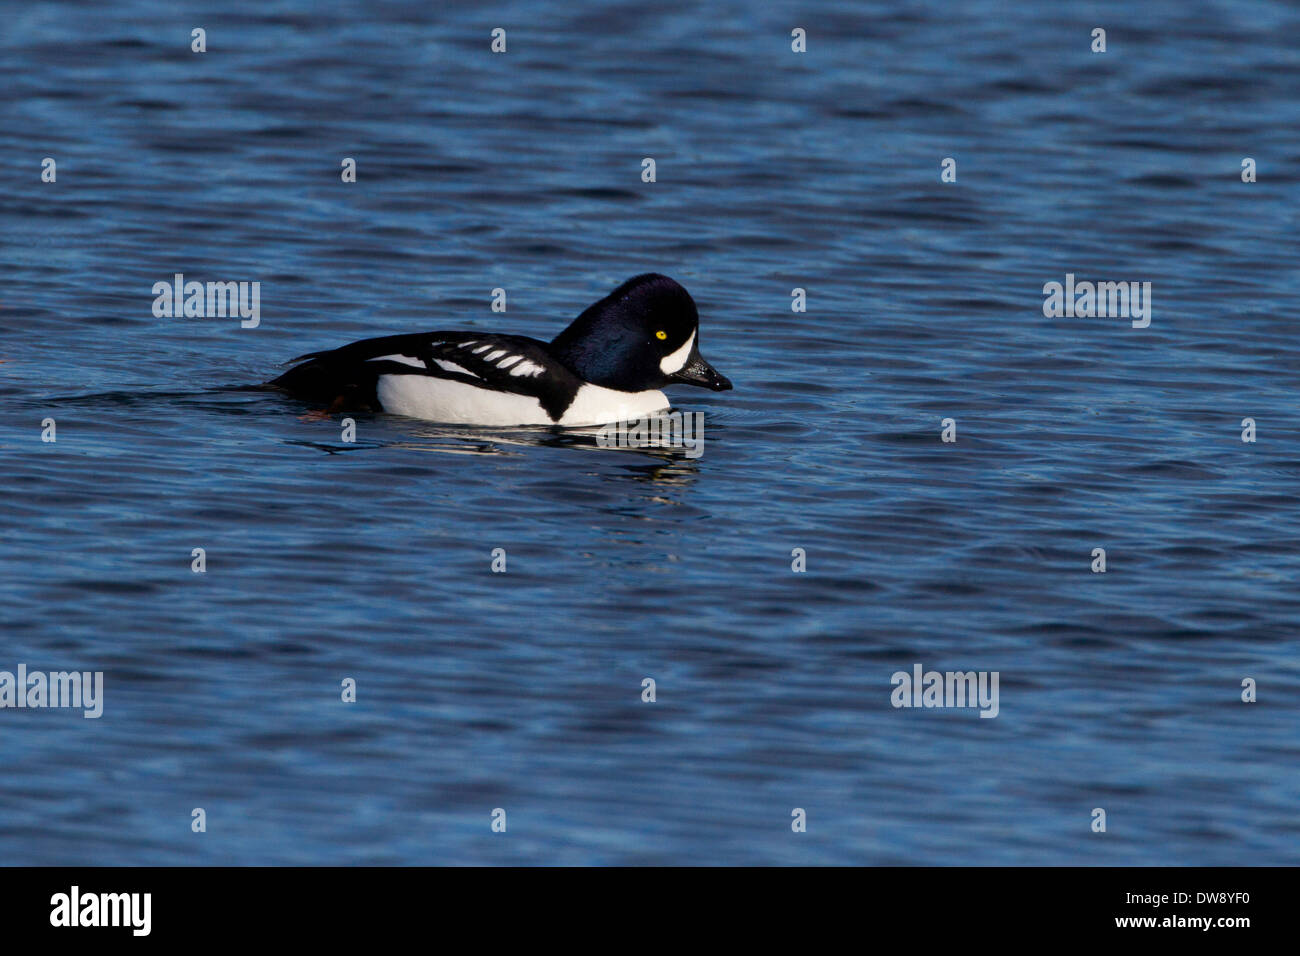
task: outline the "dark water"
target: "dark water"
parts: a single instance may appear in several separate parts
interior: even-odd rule
[[[248,3],[240,14],[196,3],[9,4],[0,25],[1,360],[0,670],[103,670],[105,711],[0,710],[0,858],[9,863],[778,863],[1245,864],[1299,862],[1300,568],[1296,201],[1300,169],[1300,13],[1289,3],[588,4]],[[674,390],[678,408],[707,413],[703,456],[610,450],[544,432],[475,433],[391,416],[357,416],[357,442],[291,400],[227,388],[268,379],[288,357],[370,335],[437,328],[490,328],[547,338],[622,279],[649,269],[675,276],[700,303],[704,350],[736,391]],[[923,668],[1000,672],[1000,713],[893,708],[891,674]],[[193,280],[261,281],[261,326],[226,318],[154,318],[152,285],[180,271]],[[1152,320],[1044,317],[1042,286],[1065,277],[1152,282]],[[488,52],[495,26],[507,29],[507,54]],[[191,28],[206,29],[208,53],[190,53]],[[957,159],[958,182],[940,183],[942,158]],[[492,288],[508,290],[508,312],[489,311]],[[1108,29],[1107,53],[1089,51],[1095,26]],[[795,26],[808,30],[808,53],[790,52]],[[342,158],[357,159],[358,182],[341,183]],[[1258,183],[1241,182],[1242,158],[1257,160]],[[807,313],[791,312],[792,288],[807,289]],[[507,573],[491,573],[491,549],[506,549]],[[1243,678],[1258,681],[1258,703],[1241,702]],[[641,182],[642,158],[656,158],[657,183]],[[57,159],[57,182],[39,181],[45,156]],[[808,811],[807,833],[790,831],[794,807]],[[956,419],[957,442],[940,441],[941,419]],[[339,701],[345,677],[357,680],[357,703]],[[206,809],[207,833],[190,832],[194,807]],[[657,681],[657,702],[640,701],[642,678]]]

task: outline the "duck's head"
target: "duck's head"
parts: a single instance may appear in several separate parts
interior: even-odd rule
[[[676,383],[692,384],[718,391],[732,389],[731,382],[712,368],[699,352],[697,307],[688,292],[677,282],[661,274],[649,273],[632,278],[588,308],[550,344],[553,354],[568,368],[586,382],[627,392],[657,389]]]

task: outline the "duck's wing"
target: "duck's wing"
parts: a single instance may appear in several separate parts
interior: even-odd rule
[[[325,404],[336,410],[382,410],[375,393],[380,376],[423,376],[461,382],[480,388],[535,397],[545,406],[568,401],[581,382],[551,354],[547,345],[530,337],[465,331],[404,334],[362,340],[336,349],[311,353],[292,360],[297,365],[267,384],[306,400]]]

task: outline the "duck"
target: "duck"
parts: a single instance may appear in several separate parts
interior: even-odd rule
[[[549,342],[519,335],[476,331],[440,331],[382,336],[296,357],[287,364],[294,366],[263,386],[335,412],[354,411],[382,412],[454,425],[584,427],[644,419],[666,412],[671,405],[662,388],[683,383],[718,391],[734,388],[700,353],[698,309],[688,291],[675,280],[655,272],[632,277],[589,307]]]

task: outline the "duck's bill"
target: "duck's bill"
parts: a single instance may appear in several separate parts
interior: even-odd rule
[[[682,369],[670,377],[670,381],[678,382],[700,386],[716,391],[729,390],[733,388],[732,383],[724,376],[718,373],[697,351]]]

